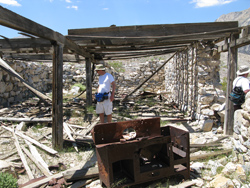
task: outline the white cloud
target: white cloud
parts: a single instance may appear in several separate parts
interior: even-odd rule
[[[77,6],[71,5],[73,6],[67,6],[67,8],[71,8],[77,10],[78,10],[78,6]]]
[[[189,3],[193,3],[197,4],[195,6],[196,8],[209,7],[214,6],[227,4],[232,2],[236,0],[193,0]]]
[[[0,0],[0,3],[14,6],[21,6],[21,4],[20,4],[15,0]]]
[[[64,0],[68,3],[72,3],[71,0]]]
[[[104,11],[105,9],[105,11],[110,9],[108,8],[103,8]]]

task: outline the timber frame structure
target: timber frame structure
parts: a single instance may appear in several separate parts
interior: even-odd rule
[[[63,85],[62,79],[63,77],[63,62],[67,62],[86,63],[87,101],[87,105],[91,105],[92,99],[92,89],[91,72],[92,66],[102,60],[119,60],[169,54],[176,52],[181,53],[188,47],[194,47],[198,43],[207,43],[215,44],[224,40],[224,45],[217,46],[216,53],[228,51],[227,97],[232,88],[232,83],[236,75],[237,55],[237,48],[250,44],[250,26],[242,27],[238,27],[238,22],[220,22],[198,23],[176,24],[127,26],[118,27],[114,25],[102,28],[76,29],[69,29],[66,36],[63,35],[0,6],[0,25],[20,31],[20,34],[24,35],[28,38],[16,38],[10,39],[0,34],[0,58],[34,61],[53,61],[53,67],[52,110],[52,143],[54,148],[62,149],[63,139],[63,105],[62,89]],[[233,104],[226,99],[226,108],[224,130],[225,134],[232,134],[233,124]]]

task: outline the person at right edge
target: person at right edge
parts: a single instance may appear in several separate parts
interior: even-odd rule
[[[237,72],[237,76],[233,82],[233,88],[237,87],[241,87],[243,91],[245,94],[246,95],[250,90],[250,82],[247,77],[248,77],[250,70],[250,68],[248,66],[242,65],[244,66],[240,66],[239,70]],[[239,110],[237,109],[242,109],[241,106],[243,104],[234,104],[234,111]]]

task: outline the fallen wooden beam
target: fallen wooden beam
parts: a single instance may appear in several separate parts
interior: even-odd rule
[[[48,166],[43,159],[37,150],[36,147],[34,147],[31,143],[26,140],[25,141],[27,145],[28,145],[32,155],[34,156],[36,163],[38,163],[42,168],[42,173],[43,171],[46,176],[52,175],[52,174],[49,170]]]
[[[6,71],[11,75],[18,79],[19,81],[38,97],[43,100],[46,101],[46,100],[51,101],[52,101],[49,97],[45,95],[36,89],[27,82],[14,70],[3,60],[0,57],[0,67],[2,68]]]
[[[21,118],[5,117],[0,117],[0,121],[4,121],[5,123],[5,121],[12,122],[52,122],[52,118]]]
[[[83,169],[71,171],[66,171],[68,172],[63,173],[64,178],[68,181],[73,181],[77,180],[86,179],[97,177],[99,176],[99,172],[98,167],[93,167],[91,168]]]
[[[74,149],[75,147],[76,152],[78,152],[78,150],[77,146],[75,142],[75,139],[72,137],[70,128],[68,127],[67,123],[63,123],[63,129],[66,133],[71,141],[73,141],[73,144],[72,142]]]
[[[228,153],[232,152],[232,149],[228,149],[220,151],[219,151],[207,153],[208,154],[200,154],[196,156],[190,156],[190,161],[196,161],[194,160],[204,159],[208,158],[213,157],[224,154],[228,154]]]
[[[29,167],[25,157],[22,151],[20,146],[16,135],[14,131],[13,132],[13,136],[15,140],[15,144],[19,155],[26,171],[28,176],[30,180],[33,179],[34,179],[34,177]]]
[[[187,181],[185,182],[184,182],[174,186],[169,186],[169,188],[186,188],[196,184],[196,182],[192,181]]]
[[[35,179],[26,183],[20,186],[23,188],[32,188],[39,187],[47,183],[52,179],[59,179],[63,177],[69,181],[73,178],[77,180],[78,178],[83,179],[88,179],[92,177],[97,177],[99,173],[98,168],[96,167],[92,167],[94,168],[80,169],[76,170],[72,170],[70,169],[59,173],[51,176],[40,179]],[[85,171],[86,176],[83,175],[85,174],[78,174],[75,176],[74,177],[74,172],[78,172],[84,173]],[[96,174],[97,172],[98,170],[98,174]],[[74,167],[73,169],[75,169]],[[91,170],[88,170],[89,169]]]
[[[99,117],[98,117],[95,122],[93,122],[89,127],[88,125],[87,129],[83,135],[84,136],[88,135],[96,124],[98,124],[99,120]]]
[[[71,188],[82,188],[89,184],[98,179],[98,177],[91,179],[86,180],[88,179],[82,180],[80,180],[71,185]]]
[[[53,149],[48,147],[49,146],[44,145],[33,139],[27,136],[20,132],[15,132],[15,134],[32,143],[44,150],[54,155],[58,153],[58,152]],[[3,128],[9,131],[14,132],[13,130],[7,127],[3,126],[2,126]]]
[[[190,144],[190,148],[196,148],[209,147],[220,146],[223,144],[217,143],[207,143],[203,144]]]
[[[25,153],[33,162],[41,171],[41,173],[42,171],[44,175],[48,176],[53,175],[47,170],[49,169],[44,168],[32,154],[23,146],[21,146],[23,151],[25,152]]]
[[[6,159],[11,156],[17,153],[17,149],[14,149],[12,150],[8,153],[7,153],[4,155],[0,157],[0,160],[2,160]]]

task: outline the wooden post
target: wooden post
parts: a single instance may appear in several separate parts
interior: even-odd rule
[[[92,77],[91,66],[91,62],[90,58],[86,58],[86,91],[87,89],[86,96],[86,103],[87,107],[91,106],[92,104]]]
[[[238,49],[236,48],[232,48],[229,44],[227,68],[227,84],[226,103],[225,113],[224,122],[224,134],[228,135],[232,135],[233,134],[234,118],[234,108],[233,104],[228,98],[229,94],[231,93],[232,89],[233,82],[236,76],[237,61],[237,57],[238,53],[237,54]],[[230,44],[231,44],[236,41],[236,39],[240,36],[238,35],[231,35]]]
[[[190,107],[190,114],[188,114],[192,117],[190,118],[193,118],[194,106],[194,47],[192,47],[191,50],[191,71],[190,75],[191,73],[191,78],[190,83],[191,85],[190,104],[191,102]]]
[[[185,75],[184,60],[184,51],[182,51],[181,54],[181,79],[182,77],[181,86],[181,105],[179,109],[183,112],[184,111],[185,97],[184,85],[185,83]]]
[[[197,55],[198,45],[196,42],[195,50],[194,63],[195,61],[194,68],[194,97],[193,95],[194,99],[194,106],[193,119],[195,119],[195,113],[197,110],[198,103],[197,105],[198,98],[197,100],[198,96],[198,68]]]
[[[180,70],[180,63],[178,62],[180,62],[179,58],[180,60],[179,56],[180,58],[180,54],[178,51],[178,54],[176,56],[176,60],[177,72],[176,77],[177,75],[177,83],[176,81],[177,85],[178,92],[177,99],[177,103],[179,109],[180,103],[180,75],[181,71]]]
[[[63,45],[57,43],[53,43],[53,78],[52,99],[52,144],[54,149],[62,150],[63,146],[63,96],[62,92],[63,88]]]
[[[186,89],[185,87],[186,91],[186,103],[185,101],[186,105],[185,103],[186,107],[186,111],[188,112],[189,108],[189,88],[190,90],[189,85],[189,56],[188,52],[189,54],[189,49],[186,49]]]

